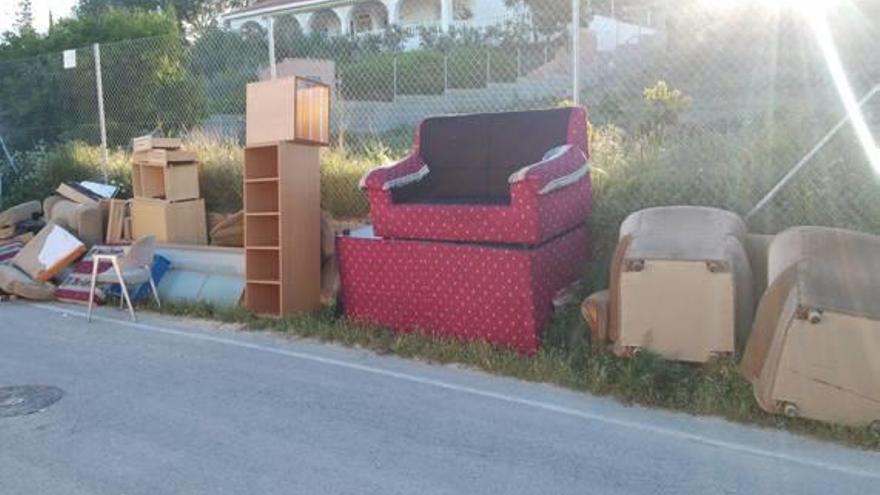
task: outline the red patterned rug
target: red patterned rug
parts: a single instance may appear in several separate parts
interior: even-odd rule
[[[92,257],[97,254],[112,254],[119,255],[123,253],[125,246],[94,245],[80,261],[76,263],[72,271],[55,291],[56,298],[61,301],[74,303],[87,304],[89,295],[93,262]],[[96,289],[95,300],[96,304],[103,304],[106,298],[105,290],[112,284],[99,284]],[[98,268],[101,273],[111,268],[111,264],[107,262],[101,262]]]

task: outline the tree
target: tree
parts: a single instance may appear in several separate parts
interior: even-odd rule
[[[182,27],[196,34],[200,34],[209,27],[215,26],[219,15],[228,11],[248,5],[251,0],[80,0],[76,9],[78,15],[83,16],[95,15],[111,7],[146,10],[151,11],[173,8],[179,19]]]
[[[61,66],[60,52],[66,49],[87,47],[93,43],[102,43],[102,66],[108,137],[112,145],[126,143],[134,135],[160,126],[170,131],[194,125],[203,117],[205,102],[202,85],[190,73],[176,18],[171,10],[156,12],[110,8],[96,15],[60,20],[46,36],[31,32],[8,35],[0,44],[0,123],[12,147],[28,148],[41,141],[49,143],[76,138],[96,139],[96,111],[94,67],[90,48],[77,50],[77,66],[68,70]],[[124,40],[134,40],[126,43],[112,43]]]
[[[20,0],[18,10],[16,14],[15,27],[20,35],[21,34],[34,31],[33,22],[33,13],[31,0]]]
[[[540,35],[557,35],[564,32],[571,25],[572,9],[572,2],[568,0],[505,0],[505,4],[509,7],[520,7],[526,9],[530,15],[535,28]],[[580,0],[581,25],[585,25],[589,17],[588,6],[588,0]]]

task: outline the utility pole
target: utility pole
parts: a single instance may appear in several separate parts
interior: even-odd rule
[[[572,72],[573,76],[572,83],[573,102],[577,105],[579,104],[580,84],[579,51],[580,53],[580,8],[581,0],[572,0]]]

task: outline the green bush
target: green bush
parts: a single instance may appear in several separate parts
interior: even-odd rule
[[[492,48],[487,51],[489,59],[489,74],[491,78],[491,82],[515,82],[518,76],[518,67],[517,52],[513,50],[501,48]]]
[[[52,149],[40,146],[26,152],[17,152],[14,157],[20,173],[8,172],[4,174],[2,204],[8,206],[31,200],[42,200],[54,193],[60,183],[64,182],[86,180],[103,181],[102,155],[99,148],[76,142],[71,142]],[[131,194],[129,156],[121,152],[114,152],[109,155],[108,177],[111,183],[120,187],[121,195],[127,196]]]
[[[339,71],[339,76],[341,80],[341,91],[345,99],[352,100],[383,101],[392,101],[394,94],[394,68],[393,56],[384,54],[365,57],[357,62],[340,66]]]
[[[77,139],[96,140],[98,136],[93,58],[90,44],[102,42],[102,62],[108,137],[112,145],[124,145],[133,133],[148,131],[155,127],[177,130],[190,126],[202,118],[205,105],[201,84],[186,66],[176,18],[172,12],[150,12],[111,8],[96,15],[60,20],[45,36],[30,32],[5,36],[0,43],[0,108],[3,114],[4,137],[12,149],[32,149],[40,142],[53,143]],[[77,51],[77,68],[62,69],[58,52],[73,47],[88,47]],[[116,41],[141,38],[121,44]]]
[[[455,89],[461,89],[482,88],[487,86],[487,75],[486,50],[478,47],[462,47],[451,51],[447,54],[448,58],[448,69],[449,87]]]
[[[419,95],[440,94],[444,93],[444,66],[443,55],[437,52],[423,51],[413,51],[397,55],[397,65],[398,81],[397,86],[398,94],[409,95]]]
[[[6,206],[32,200],[41,200],[52,194],[61,182],[86,180],[103,181],[102,155],[99,147],[77,142],[71,142],[51,149],[41,146],[27,152],[17,153],[15,157],[20,173],[9,171],[4,175],[2,204]],[[365,195],[358,187],[359,179],[370,169],[388,162],[403,154],[404,147],[392,149],[377,142],[362,140],[357,147],[365,151],[356,154],[340,149],[326,149],[321,151],[321,176],[322,208],[338,218],[365,218],[369,212]],[[197,153],[200,163],[200,190],[208,211],[228,213],[242,209],[242,170],[243,149],[233,140],[200,134],[190,134],[184,140],[184,147]],[[117,150],[111,153],[107,171],[111,183],[120,187],[119,197],[126,198],[131,197],[131,157],[129,151]]]

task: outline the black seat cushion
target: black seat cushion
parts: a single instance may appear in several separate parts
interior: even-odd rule
[[[566,143],[571,109],[562,108],[549,110],[464,115],[428,118],[422,124],[420,130],[420,154],[430,170],[429,175],[422,181],[391,191],[395,203],[459,204],[510,204],[508,177],[521,167],[540,161],[547,150]]]

